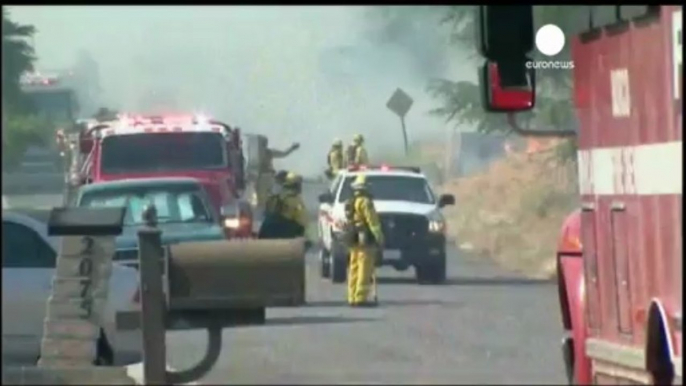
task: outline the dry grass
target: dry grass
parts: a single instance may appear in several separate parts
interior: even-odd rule
[[[550,150],[533,154],[512,154],[505,159],[495,162],[486,172],[469,177],[450,181],[443,186],[442,191],[455,194],[457,206],[445,209],[450,236],[465,249],[470,249],[478,256],[491,257],[507,268],[535,277],[548,277],[554,274],[555,247],[560,227],[564,219],[579,203],[575,188],[576,174],[573,164],[560,165],[552,159]]]

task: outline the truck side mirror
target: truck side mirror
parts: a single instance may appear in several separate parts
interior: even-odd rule
[[[480,73],[480,86],[482,94],[482,99],[484,110],[491,112],[512,112],[525,111],[533,109],[535,105],[535,71],[526,67],[525,63],[521,63],[521,67],[516,63],[508,63],[506,66],[508,71],[517,73],[516,77],[523,76],[525,83],[515,86],[507,86],[503,84],[503,68],[497,62],[487,61],[482,67]]]
[[[483,105],[486,111],[495,112],[513,112],[530,110],[534,108],[535,102],[535,72],[526,65],[530,62],[528,55],[533,48],[534,42],[533,19],[533,7],[529,5],[506,6],[479,6],[477,18],[477,45],[481,54],[487,59],[480,72],[480,84],[482,92]]]
[[[440,208],[442,208],[446,206],[453,205],[455,204],[455,199],[454,195],[450,194],[444,194],[439,197],[438,206]]]
[[[509,5],[507,6],[479,6],[478,10],[476,26],[477,47],[482,56],[490,60],[497,61],[504,59],[511,59],[525,56],[534,48],[534,36],[533,5]]]

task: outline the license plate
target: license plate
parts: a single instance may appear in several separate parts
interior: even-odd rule
[[[384,250],[383,253],[383,260],[400,260],[401,258],[401,251],[399,250]]]

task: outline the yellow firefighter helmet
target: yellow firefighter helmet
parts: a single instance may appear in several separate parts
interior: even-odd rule
[[[362,174],[359,174],[353,182],[352,181],[351,188],[354,190],[363,190],[367,188],[367,185],[366,176]]]
[[[283,186],[286,187],[295,187],[302,182],[302,177],[299,175],[295,173],[291,172],[289,172],[285,177],[283,181]]]

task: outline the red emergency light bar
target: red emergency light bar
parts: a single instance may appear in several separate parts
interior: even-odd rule
[[[354,171],[375,170],[384,171],[399,170],[408,171],[414,173],[421,173],[421,169],[419,167],[407,166],[390,166],[386,164],[379,165],[352,165],[347,168],[348,171]]]
[[[145,124],[177,124],[181,123],[204,124],[210,123],[210,119],[202,115],[192,115],[188,114],[182,115],[156,115],[148,116],[138,115],[120,114],[119,120],[127,122],[130,124],[135,126]]]

